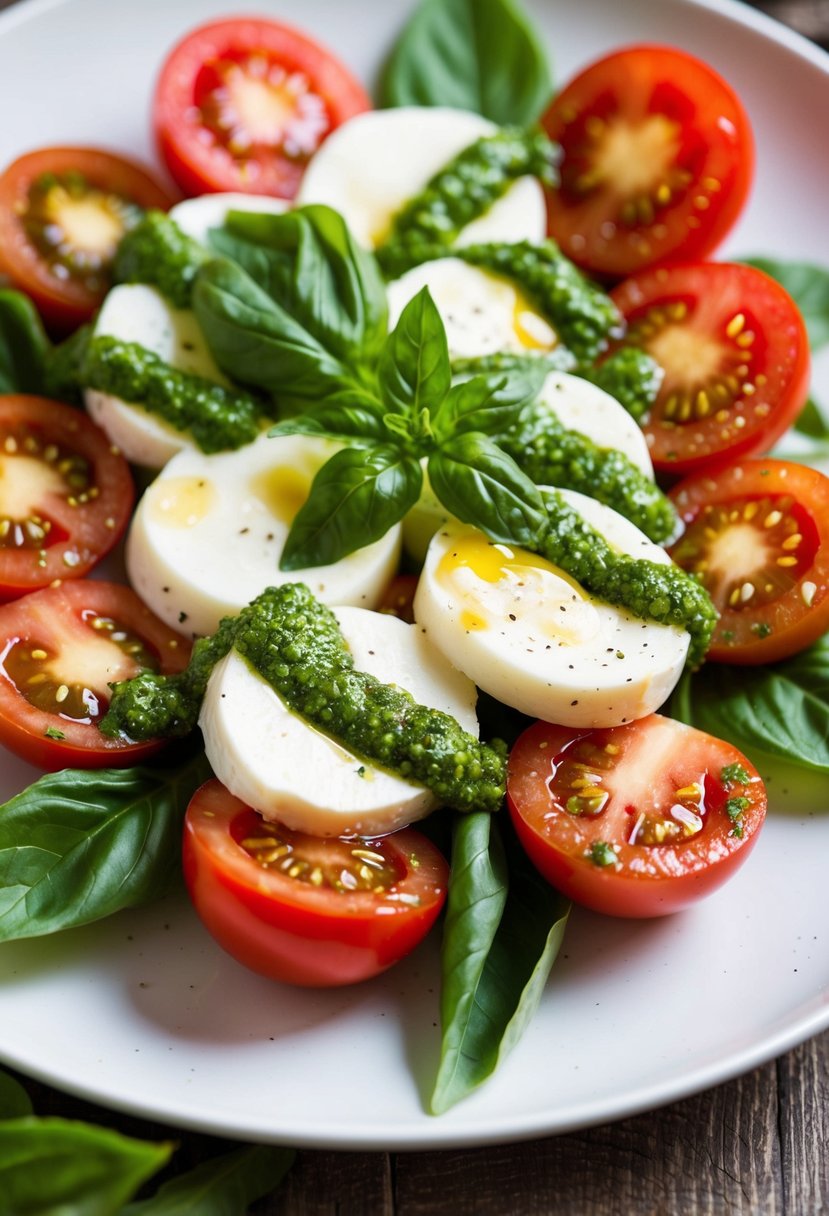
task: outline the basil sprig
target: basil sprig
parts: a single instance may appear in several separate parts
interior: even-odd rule
[[[392,50],[380,82],[380,104],[384,106],[439,105],[475,111],[501,125],[525,125],[537,120],[552,95],[552,82],[544,47],[524,14],[512,0],[422,0]]]

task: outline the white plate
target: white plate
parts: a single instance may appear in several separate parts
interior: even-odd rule
[[[653,923],[624,923],[576,913],[537,1019],[515,1053],[490,1084],[439,1120],[424,1114],[423,1098],[435,1070],[438,1043],[438,951],[434,941],[386,977],[349,991],[309,993],[272,985],[242,970],[213,945],[182,899],[50,939],[2,946],[0,953],[0,1056],[23,1070],[92,1099],[181,1125],[258,1140],[347,1149],[467,1145],[535,1136],[618,1117],[665,1102],[748,1069],[829,1025],[829,953],[826,948],[827,785],[807,784],[798,814],[792,793],[772,785],[774,810],[749,865],[728,888],[691,913]],[[185,30],[213,15],[256,9],[300,21],[370,80],[408,5],[382,0],[276,2],[272,0],[145,0],[133,10],[109,0],[32,0],[0,18],[4,123],[0,128],[0,164],[28,148],[59,142],[98,143],[151,158],[147,116],[153,77],[164,50]],[[761,252],[829,261],[826,248],[827,163],[823,117],[829,107],[829,59],[800,39],[739,5],[681,0],[582,0],[570,6],[537,0],[529,6],[553,47],[558,80],[610,47],[639,40],[671,42],[709,59],[737,87],[752,117],[759,145],[757,184],[748,212],[730,242],[730,253]],[[34,772],[10,761],[4,771],[7,791],[21,787]],[[829,369],[824,365],[822,395],[829,400]]]

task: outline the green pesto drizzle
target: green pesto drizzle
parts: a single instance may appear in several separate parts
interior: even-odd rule
[[[185,234],[169,216],[160,211],[151,211],[120,241],[113,268],[114,281],[120,283],[141,283],[156,287],[175,308],[190,308],[192,287],[198,269],[212,255],[201,244]]]
[[[612,396],[625,408],[635,421],[640,422],[657,398],[664,376],[664,370],[654,359],[641,349],[633,347],[623,347],[594,367],[581,367],[579,373]]]
[[[239,448],[257,438],[262,408],[254,398],[238,389],[228,389],[205,378],[176,369],[142,346],[102,335],[91,339],[85,351],[81,371],[84,386],[118,397],[126,402],[136,404],[168,423],[178,431],[189,432],[200,449],[207,453]]]
[[[436,245],[445,253],[465,226],[488,210],[517,178],[527,175],[537,176],[544,184],[553,184],[555,179],[556,148],[542,131],[505,128],[493,134],[482,137],[461,152],[432,178],[421,193],[409,201],[395,217],[390,235],[375,253],[387,277],[396,277],[419,262],[418,247]]]
[[[466,733],[450,715],[418,704],[409,693],[357,670],[332,611],[317,601],[304,584],[290,583],[269,588],[235,617],[223,619],[215,636],[195,643],[190,665],[181,675],[167,677],[146,673],[114,686],[112,701],[100,728],[107,735],[125,734],[133,739],[185,734],[195,726],[209,676],[216,663],[234,647],[295,712],[364,759],[427,786],[443,804],[460,811],[497,810],[504,797],[505,767],[503,754]]]

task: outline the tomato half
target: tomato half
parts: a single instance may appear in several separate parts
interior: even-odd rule
[[[347,68],[327,50],[295,29],[271,20],[239,18],[209,23],[191,32],[174,48],[164,64],[154,94],[154,125],[159,149],[174,179],[188,195],[229,190],[291,198],[295,195],[307,161],[330,132],[347,119],[372,107],[369,97]]]
[[[77,580],[43,589],[0,608],[0,742],[29,762],[47,770],[135,765],[161,748],[163,740],[138,742],[103,736],[97,726],[109,704],[109,683],[130,678],[145,669],[171,675],[186,667],[191,645],[161,622],[128,587],[96,580]]]
[[[647,271],[625,281],[611,293],[627,324],[622,344],[644,349],[664,368],[665,376],[658,397],[642,424],[655,469],[679,475],[696,471],[716,460],[721,461],[766,452],[791,424],[807,398],[810,370],[809,342],[801,314],[788,293],[770,277],[749,266],[721,263],[699,263]]]
[[[105,435],[82,411],[39,397],[15,394],[0,397],[0,599],[7,600],[50,584],[53,580],[82,577],[112,549],[127,526],[135,494],[128,464]]]
[[[653,917],[678,911],[715,890],[742,864],[753,846],[765,816],[767,801],[764,785],[752,764],[731,744],[657,714],[623,726],[588,731],[537,722],[520,736],[509,756],[507,802],[519,838],[539,872],[566,896],[601,913],[627,917]]]
[[[765,459],[744,461],[683,481],[670,492],[685,530],[670,551],[675,562],[698,577],[708,591],[721,616],[707,658],[731,663],[760,664],[788,657],[813,643],[829,628],[829,478],[815,469],[785,461]]]
[[[449,869],[441,853],[420,833],[409,828],[375,840],[319,838],[265,820],[214,779],[197,790],[186,813],[183,852],[185,880],[198,915],[219,944],[241,963],[266,977],[302,986],[321,987],[345,985],[375,976],[411,952],[431,928],[445,900]]]
[[[67,331],[90,318],[111,284],[110,267],[120,238],[149,208],[168,209],[173,199],[145,168],[122,156],[89,147],[52,147],[31,152],[14,161],[0,177],[0,270],[34,300],[48,325]]]
[[[549,194],[548,229],[567,255],[591,273],[620,278],[652,265],[705,257],[721,242],[741,211],[753,175],[754,147],[749,120],[739,99],[727,83],[707,65],[685,52],[667,46],[647,45],[623,49],[590,65],[563,89],[541,120],[552,139],[561,145],[560,185]]]

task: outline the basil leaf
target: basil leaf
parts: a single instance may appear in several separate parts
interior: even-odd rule
[[[495,818],[479,811],[457,818],[454,833],[452,865],[442,952],[441,1059],[431,1102],[432,1113],[443,1113],[491,1075],[522,1035],[535,1012],[562,940],[569,904],[534,871],[517,845],[509,844],[509,869]]]
[[[794,424],[794,430],[812,439],[825,442],[829,437],[829,423],[815,400],[810,398],[806,402],[796,420]]]
[[[204,756],[198,755],[173,769],[143,767],[105,770],[65,770],[45,775],[5,803],[0,814],[0,941],[34,937],[82,925],[162,895],[179,866],[181,826],[189,797],[211,773]]]
[[[435,437],[439,444],[461,433],[473,431],[492,436],[508,432],[517,425],[524,410],[536,400],[548,372],[547,364],[541,362],[525,364],[505,375],[478,376],[452,386],[432,420]]]
[[[20,393],[43,394],[47,363],[51,347],[38,313],[32,302],[20,292],[10,289],[0,289],[0,393]]]
[[[451,367],[444,324],[428,290],[425,286],[405,307],[394,330],[389,336],[380,355],[378,377],[382,399],[388,409],[414,420],[426,410],[431,414],[437,409],[449,390],[451,382]]]
[[[0,1210],[11,1215],[30,1213],[44,1216],[116,1216],[142,1183],[165,1165],[174,1148],[170,1143],[152,1144],[87,1124],[54,1118],[21,1118],[0,1123]]]
[[[273,427],[268,433],[273,437],[299,434],[321,436],[354,444],[359,441],[372,442],[383,442],[387,440],[387,430],[384,425],[382,409],[378,402],[375,408],[358,401],[353,404],[341,403],[331,398],[320,406],[300,415],[287,419]]]
[[[552,82],[543,45],[523,13],[512,0],[422,0],[395,46],[382,75],[380,87],[381,106],[438,105],[475,111],[501,125],[527,125],[537,120],[552,96]]]
[[[811,347],[814,352],[829,343],[829,268],[799,261],[787,261],[762,257],[744,259],[744,261],[767,274],[781,284],[796,303],[805,321]]]
[[[293,1164],[296,1155],[294,1150],[265,1146],[249,1146],[200,1164],[190,1171],[163,1184],[151,1199],[132,1203],[121,1211],[120,1216],[237,1216],[258,1199],[270,1194],[278,1187]]]
[[[546,514],[542,500],[534,484],[502,450],[485,435],[473,432],[459,435],[445,443],[428,460],[428,475],[432,489],[442,506],[459,519],[480,529],[494,542],[531,547],[546,524]]]
[[[422,484],[422,472],[417,458],[402,455],[392,445],[376,445],[369,448],[346,447],[333,457],[317,472],[308,498],[295,518],[283,551],[280,567],[282,571],[293,571],[331,564],[353,552],[380,539],[417,502]]]
[[[26,1091],[18,1081],[7,1073],[0,1071],[0,1121],[25,1117],[32,1114],[32,1104]]]

